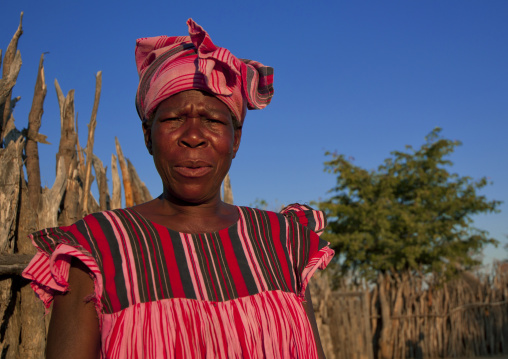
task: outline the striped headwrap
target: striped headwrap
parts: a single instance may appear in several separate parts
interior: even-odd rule
[[[137,39],[135,57],[140,80],[136,96],[136,108],[142,121],[146,121],[162,101],[179,92],[195,89],[205,91],[213,95],[226,104],[237,120],[243,123],[247,109],[262,109],[268,105],[273,95],[273,68],[263,65],[256,61],[236,58],[229,50],[214,45],[208,33],[190,18],[187,22],[189,30],[189,36],[177,36],[173,37],[163,36]]]

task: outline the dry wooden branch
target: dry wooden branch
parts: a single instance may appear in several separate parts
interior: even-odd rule
[[[65,171],[67,175],[66,191],[63,202],[63,206],[59,220],[59,225],[69,225],[75,222],[81,217],[81,213],[79,203],[81,197],[79,192],[80,190],[78,166],[77,155],[76,151],[77,135],[75,131],[74,120],[74,90],[70,90],[64,100],[60,101],[63,95],[55,79],[55,86],[59,100],[62,126],[61,131],[61,135],[58,154],[56,154],[57,164],[62,157],[65,165]]]
[[[77,168],[76,149],[77,134],[76,134],[74,126],[74,90],[70,90],[62,102],[59,101],[61,117],[61,135],[59,147],[59,150],[56,156],[57,164],[60,157],[64,158],[67,175],[70,177],[72,171]],[[57,80],[55,80],[55,87],[57,91],[57,97],[60,99],[63,95],[58,84]]]
[[[127,158],[127,163],[129,172],[132,182],[132,187],[134,200],[135,204],[140,204],[152,200],[152,198],[144,182],[141,181],[133,164]]]
[[[104,167],[102,162],[96,155],[92,154],[92,158],[93,162],[92,162],[97,179],[97,184],[99,192],[99,209],[102,211],[110,209],[110,200],[109,191],[107,183],[106,170]]]
[[[91,117],[90,123],[88,126],[88,138],[86,150],[86,164],[84,185],[83,192],[83,216],[87,214],[88,206],[88,199],[90,191],[91,185],[91,175],[92,159],[94,140],[94,136],[96,125],[96,120],[98,109],[99,103],[102,84],[102,74],[100,70],[96,76],[96,86],[94,104]]]
[[[115,137],[116,149],[121,170],[124,188],[125,198],[125,206],[130,207],[134,205],[133,195],[132,188],[132,184],[128,168],[122,151],[117,137]]]
[[[0,113],[2,121],[0,124],[2,125],[2,129],[4,129],[7,120],[11,113],[12,103],[10,99],[13,88],[15,84],[21,68],[22,63],[21,56],[19,51],[17,51],[12,61],[9,65],[8,70],[6,71],[7,68],[4,62],[4,72],[7,72],[0,80],[0,107],[3,111]]]
[[[79,178],[83,179],[85,176],[85,162],[84,151],[81,146],[80,144],[79,137],[79,130],[78,123],[79,125],[78,117],[79,113],[76,113],[75,124],[76,140],[76,144],[77,164],[78,168]]]
[[[55,180],[51,189],[45,188],[43,189],[41,205],[41,210],[40,210],[38,226],[40,228],[56,227],[58,224],[58,211],[66,188],[67,180],[67,175],[63,158],[61,158],[58,163],[57,168],[57,174]]]
[[[140,204],[145,202],[143,193],[141,188],[142,184],[142,183],[133,165],[130,161],[131,160],[127,159],[127,165],[131,181],[132,186],[131,186],[133,197],[134,204]]]
[[[116,155],[112,154],[111,162],[112,180],[112,190],[111,209],[116,209],[121,207],[121,185],[117,164],[117,160]]]
[[[37,140],[39,133],[43,111],[43,105],[47,90],[45,82],[43,62],[45,57],[41,55],[35,87],[33,100],[31,110],[29,114],[29,119],[26,144],[26,168],[28,180],[28,195],[33,209],[38,210],[40,201],[41,185],[38,147]]]
[[[60,112],[61,128],[63,128],[63,123],[65,104],[65,97],[56,78],[54,81],[54,84],[58,101],[59,105]]]
[[[5,53],[3,63],[4,67],[3,68],[2,77],[6,77],[9,71],[10,71],[10,67],[14,59],[15,55],[18,51],[17,48],[19,39],[23,32],[22,27],[23,12],[21,12],[20,17],[20,21],[18,27],[9,44]]]
[[[20,185],[20,177],[22,162],[21,154],[24,142],[22,137],[16,142],[11,142],[6,149],[0,149],[0,168],[2,169],[0,173],[0,253],[8,251],[12,252],[13,247],[7,250],[9,246],[17,216]]]
[[[230,178],[230,176],[228,172],[224,180],[224,202],[228,203],[229,204],[233,204],[233,196]]]
[[[28,264],[33,257],[33,255],[29,254],[5,254],[0,256],[0,275],[20,275],[21,273]]]
[[[10,99],[12,91],[21,67],[21,57],[20,53],[17,49],[19,39],[23,32],[22,25],[23,11],[20,16],[20,23],[8,46],[4,56],[3,65],[2,78],[0,82],[0,143],[1,143],[6,133],[5,129],[7,122],[11,116],[12,108]]]

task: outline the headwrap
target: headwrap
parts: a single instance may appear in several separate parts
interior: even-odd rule
[[[242,124],[246,114],[246,109],[262,109],[269,104],[273,95],[273,68],[265,66],[258,62],[250,60],[236,58],[229,50],[214,45],[208,33],[190,18],[187,22],[189,30],[189,36],[162,36],[138,39],[136,44],[135,57],[140,80],[136,96],[136,107],[140,117],[143,122],[147,120],[161,102],[173,95],[183,91],[195,89],[205,91],[215,96],[225,104]]]

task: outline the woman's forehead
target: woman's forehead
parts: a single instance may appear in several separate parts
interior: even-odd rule
[[[230,111],[226,104],[216,97],[204,91],[198,90],[187,90],[176,94],[161,102],[156,111],[157,112],[169,110],[179,110],[185,107],[191,108],[192,107],[197,106],[210,111],[221,112],[225,114],[230,114]]]

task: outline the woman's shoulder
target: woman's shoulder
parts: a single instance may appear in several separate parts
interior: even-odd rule
[[[244,213],[255,213],[269,217],[276,217],[283,220],[292,222],[307,228],[312,231],[315,232],[319,235],[323,232],[327,224],[326,216],[323,211],[313,209],[313,208],[304,204],[294,203],[284,207],[278,212],[270,211],[256,208],[246,207],[245,206],[239,207]]]
[[[294,221],[306,227],[319,235],[323,232],[327,224],[326,216],[324,212],[319,210],[316,210],[309,206],[304,204],[295,203],[287,206],[282,209],[280,213]]]
[[[114,221],[122,220],[129,216],[128,210],[124,209],[115,209],[111,210],[108,210],[96,212],[89,214],[69,225],[63,225],[52,227],[42,228],[29,235],[34,240],[43,240],[51,237],[53,240],[64,239],[70,240],[84,237],[88,237],[98,231],[104,231],[106,227],[110,227]]]

